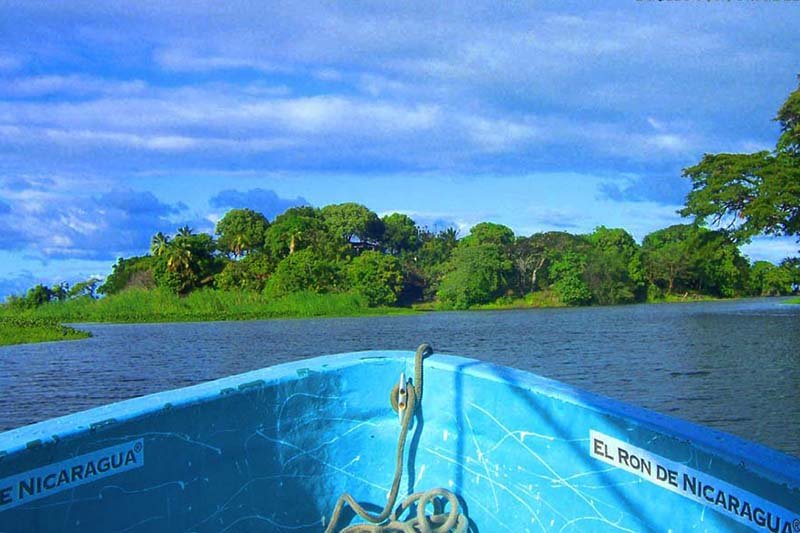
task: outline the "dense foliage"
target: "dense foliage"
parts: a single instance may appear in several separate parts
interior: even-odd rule
[[[728,233],[689,224],[671,226],[647,235],[640,246],[625,229],[598,227],[589,235],[549,232],[517,237],[509,227],[487,222],[476,225],[460,241],[454,228],[433,232],[417,226],[408,215],[394,214],[380,218],[363,206],[345,204],[318,209],[309,207],[291,208],[270,223],[262,214],[249,210],[232,210],[218,222],[217,238],[182,227],[172,236],[155,234],[149,255],[119,259],[102,285],[95,279],[74,285],[36,286],[23,295],[10,298],[7,308],[21,310],[39,308],[51,302],[93,301],[97,293],[115,297],[134,290],[186,296],[200,292],[258,294],[260,305],[299,294],[314,295],[353,294],[364,306],[375,307],[430,302],[441,308],[458,309],[489,305],[514,305],[525,302],[568,305],[617,304],[702,296],[786,295],[797,291],[800,280],[800,261],[791,258],[778,265],[760,261],[751,266]],[[87,313],[85,303],[66,306]],[[218,301],[234,301],[226,296]]]

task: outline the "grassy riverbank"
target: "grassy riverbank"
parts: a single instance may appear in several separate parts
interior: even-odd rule
[[[20,317],[0,316],[0,346],[39,342],[83,339],[92,336],[88,332],[80,331],[68,326],[64,326],[55,321],[41,318]]]
[[[109,323],[141,323],[245,320],[283,318],[340,317],[412,314],[419,312],[448,310],[443,305],[432,302],[406,307],[369,307],[367,299],[355,293],[336,293],[318,294],[310,292],[300,292],[276,299],[268,299],[260,293],[235,291],[199,290],[185,296],[179,296],[160,290],[131,289],[97,300],[86,297],[59,302],[53,302],[28,310],[12,309],[8,306],[0,306],[0,345],[87,338],[89,334],[61,324],[86,322]],[[472,306],[469,310],[504,310],[566,307],[553,291],[546,290],[530,294],[523,298],[502,298],[492,303]],[[649,303],[673,303],[715,300],[714,298],[698,295],[668,297]],[[797,298],[793,303],[800,303]]]
[[[91,334],[60,324],[82,322],[115,323],[138,323],[241,320],[285,318],[339,317],[402,314],[414,312],[408,308],[369,307],[365,298],[355,293],[318,294],[306,292],[296,293],[279,299],[269,300],[258,293],[201,290],[182,297],[160,290],[127,290],[115,295],[96,300],[87,297],[60,302],[53,302],[28,310],[11,309],[7,306],[0,307],[0,345],[86,338]]]
[[[61,302],[52,302],[33,309],[17,312],[20,317],[45,320],[55,323],[86,322],[103,322],[126,323],[202,321],[244,320],[278,318],[295,318],[376,315],[409,313],[409,309],[382,307],[369,307],[365,297],[352,293],[340,293],[320,294],[302,292],[275,299],[268,299],[261,294],[236,291],[200,290],[185,296],[177,296],[166,291],[133,289],[101,299],[80,298]],[[8,315],[9,310],[5,309],[4,314]]]
[[[475,305],[470,308],[472,310],[504,310],[519,309],[544,308],[567,307],[553,291],[547,290],[530,293],[522,298],[501,298],[492,303]]]
[[[472,311],[496,310],[534,309],[571,307],[560,300],[555,292],[551,290],[543,290],[528,294],[522,298],[500,298],[493,302],[485,304],[477,304],[466,309]],[[724,300],[720,298],[694,293],[688,293],[680,295],[668,295],[638,303],[656,304],[667,303],[706,302]],[[437,302],[427,302],[423,304],[415,304],[413,309],[421,311],[430,311],[449,310]]]

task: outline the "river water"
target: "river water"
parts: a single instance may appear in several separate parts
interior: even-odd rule
[[[316,355],[371,349],[413,349],[422,342],[431,342],[437,351],[472,357],[541,374],[599,394],[726,431],[800,457],[800,305],[788,305],[778,298],[718,302],[485,312],[428,313],[410,316],[235,322],[120,325],[94,324],[81,326],[95,334],[90,340],[0,347],[0,431],[103,404]]]

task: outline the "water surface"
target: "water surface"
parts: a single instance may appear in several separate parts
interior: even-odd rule
[[[722,302],[486,312],[431,313],[409,316],[169,324],[85,325],[95,336],[86,340],[0,348],[0,431],[118,400],[188,385],[283,362],[324,354],[371,349],[414,349],[420,342],[431,342],[438,352],[458,354],[538,373],[597,393],[726,431],[800,457],[800,305],[786,305],[776,298]]]

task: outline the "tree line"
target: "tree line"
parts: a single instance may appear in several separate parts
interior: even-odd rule
[[[657,300],[675,295],[707,295],[717,297],[791,294],[800,282],[800,262],[789,258],[777,266],[761,260],[751,265],[728,234],[692,224],[674,225],[647,235],[640,246],[625,229],[598,227],[588,236],[553,231],[518,237],[509,227],[489,222],[478,223],[460,240],[454,228],[434,232],[418,225],[407,215],[396,213],[382,217],[360,204],[346,203],[319,208],[294,206],[270,221],[262,214],[249,209],[230,209],[217,224],[214,236],[182,227],[174,235],[154,234],[148,254],[118,260],[103,284],[93,279],[71,287],[62,284],[51,288],[39,285],[10,301],[11,306],[34,307],[47,302],[98,294],[112,295],[131,287],[166,290],[181,295],[200,289],[260,292],[274,299],[300,290],[321,293],[353,291],[364,296],[371,306],[407,305],[418,302],[436,302],[442,308],[463,309],[482,304],[548,294],[564,305],[618,304]]]
[[[259,292],[272,299],[303,291],[319,293],[352,291],[363,295],[371,306],[407,305],[417,302],[435,302],[441,307],[459,309],[522,298],[548,297],[564,305],[617,304],[659,300],[677,295],[707,295],[717,297],[781,295],[797,292],[800,281],[800,259],[788,258],[777,265],[760,260],[750,265],[737,246],[758,234],[800,236],[800,88],[791,93],[774,118],[782,130],[774,150],[748,154],[708,154],[682,174],[693,183],[681,215],[694,218],[693,223],[670,226],[647,235],[639,245],[625,229],[599,227],[586,236],[554,231],[519,237],[507,226],[488,222],[478,223],[460,240],[454,227],[436,232],[418,225],[409,216],[397,213],[381,217],[361,204],[346,203],[317,208],[307,206],[290,208],[270,221],[262,214],[249,209],[230,209],[216,225],[214,236],[184,227],[172,235],[154,234],[148,255],[119,259],[102,285],[94,279],[75,285],[34,286],[25,295],[9,298],[9,306],[35,307],[48,302],[115,294],[130,287],[167,290],[180,295],[200,289]]]

